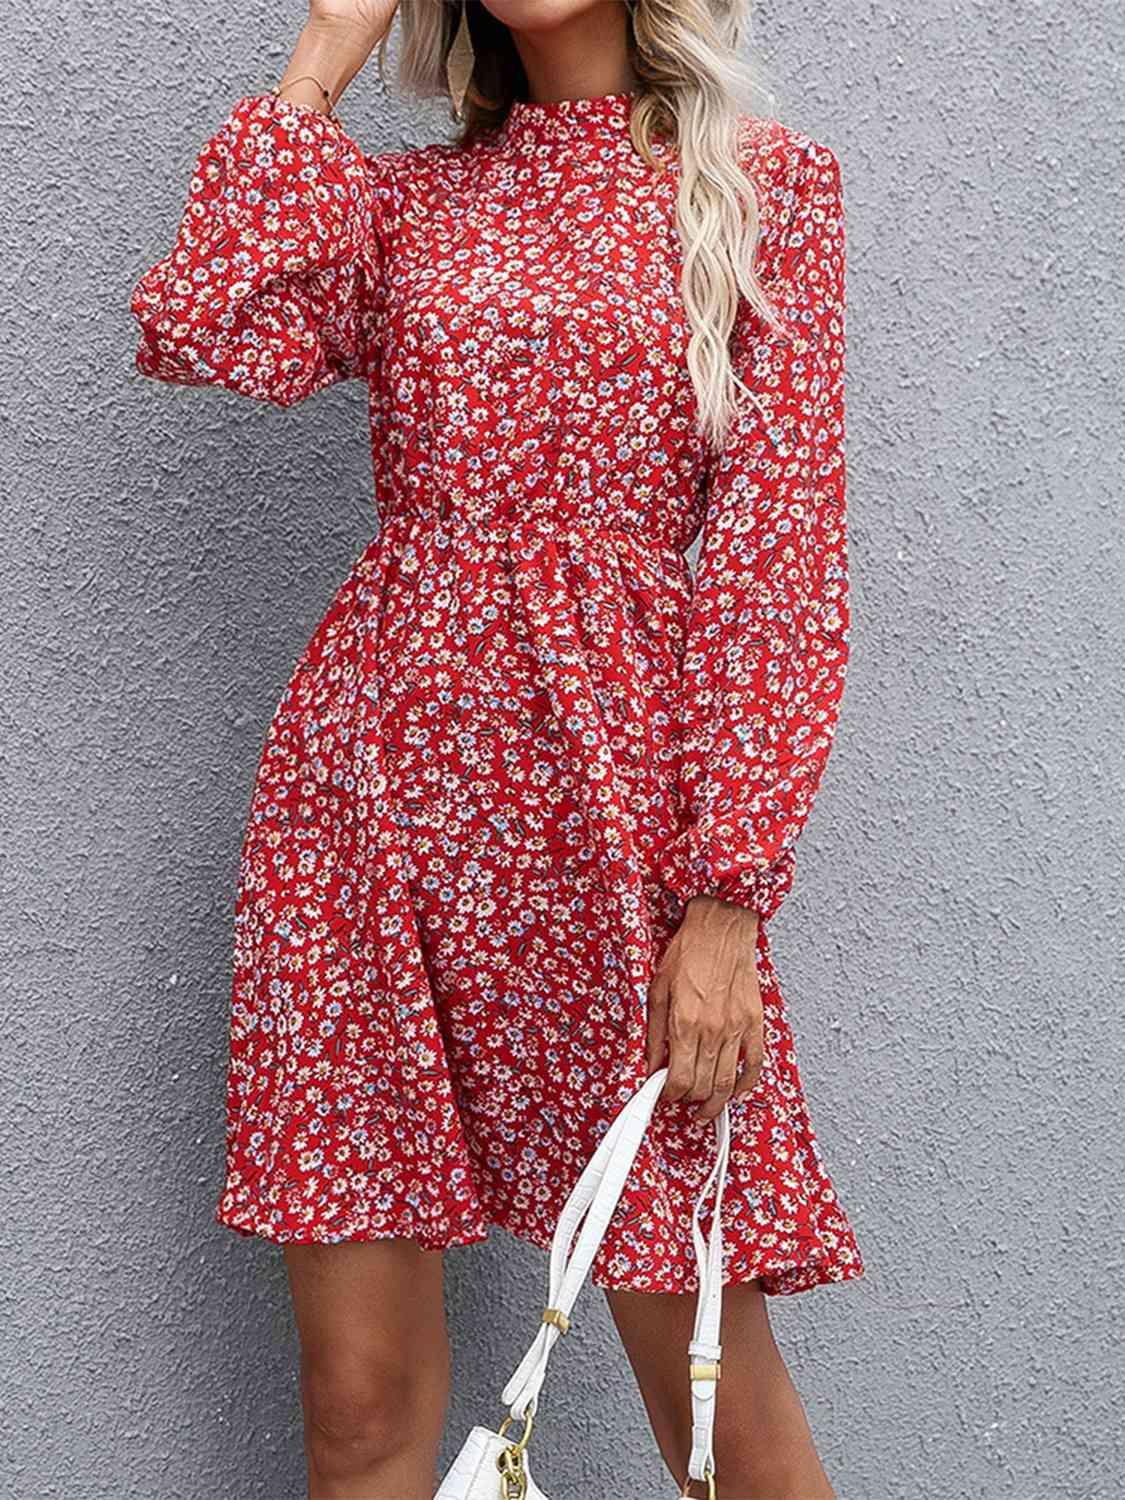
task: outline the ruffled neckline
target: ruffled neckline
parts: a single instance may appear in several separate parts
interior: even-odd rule
[[[515,100],[493,138],[499,148],[516,152],[630,142],[630,124],[635,91],[620,91],[601,95],[548,101]]]

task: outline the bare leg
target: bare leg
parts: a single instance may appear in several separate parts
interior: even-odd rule
[[[301,1386],[310,1500],[433,1500],[435,1467],[448,1397],[449,1353],[442,1292],[442,1256],[402,1239],[283,1247],[301,1346]]]
[[[763,1293],[757,1281],[724,1288],[722,1333],[723,1353],[715,1422],[716,1477],[721,1500],[835,1500],[834,1491],[819,1460],[802,1404],[772,1335]],[[638,1382],[660,1451],[678,1484],[683,1485],[691,1442],[691,1411],[687,1347],[693,1328],[695,1300],[693,1295],[606,1292],[610,1308]]]

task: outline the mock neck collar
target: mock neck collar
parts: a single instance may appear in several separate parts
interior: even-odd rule
[[[515,100],[495,135],[497,145],[503,149],[519,151],[630,143],[630,122],[635,92],[621,91],[601,95],[548,101]]]

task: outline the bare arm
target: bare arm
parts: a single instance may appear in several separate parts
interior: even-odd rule
[[[324,100],[316,83],[304,75],[311,75],[324,85],[335,104],[390,27],[399,0],[310,0],[309,17],[280,81],[286,98],[324,111]]]

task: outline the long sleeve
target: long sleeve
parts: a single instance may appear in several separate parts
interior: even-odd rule
[[[369,373],[385,291],[388,245],[400,205],[394,154],[367,157],[337,123],[312,108],[265,92],[241,97],[199,154],[173,249],[142,275],[131,293],[130,308],[142,331],[135,364],[142,374],[177,384],[221,386],[251,398],[286,407],[339,380]]]
[[[743,304],[731,346],[737,371],[756,399],[743,398],[727,440],[709,462],[703,533],[684,658],[680,798],[688,822],[663,852],[662,880],[684,900],[705,891],[771,917],[792,885],[795,844],[810,812],[832,744],[845,677],[849,620],[844,454],[845,230],[839,163],[829,148],[810,140],[799,153],[762,267],[764,287],[792,338],[785,339]]]

